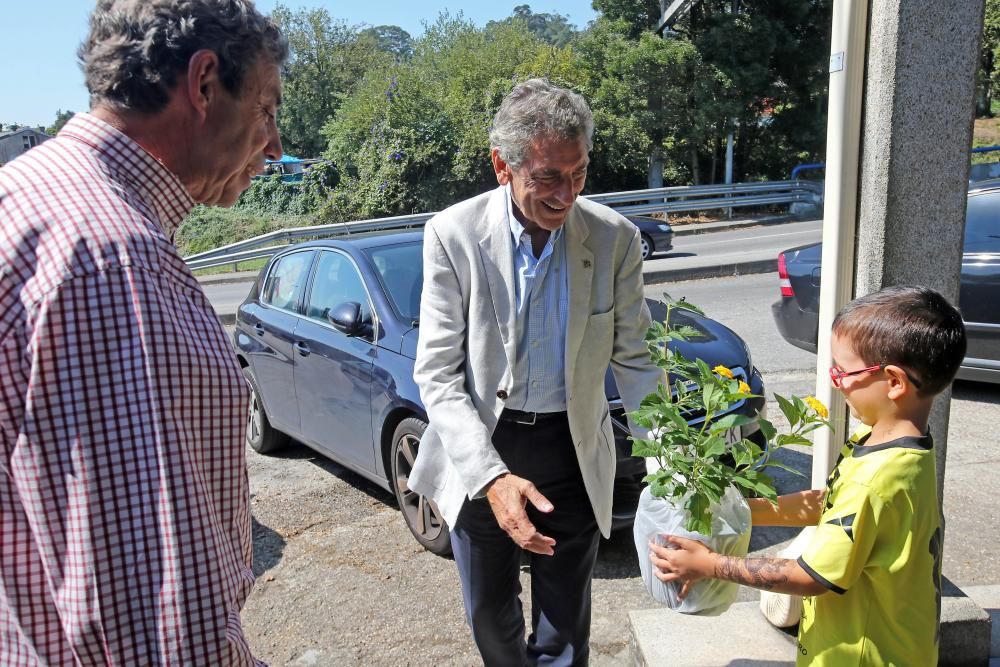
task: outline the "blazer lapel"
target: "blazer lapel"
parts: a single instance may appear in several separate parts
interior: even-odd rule
[[[567,391],[572,387],[577,355],[581,346],[584,332],[590,312],[590,302],[594,269],[593,253],[586,243],[589,230],[578,208],[574,206],[565,224],[568,281],[569,289],[569,318],[566,334],[565,376]]]
[[[514,368],[514,342],[512,333],[515,325],[515,299],[513,257],[513,245],[507,219],[505,190],[501,187],[494,191],[487,206],[484,235],[479,244],[480,255],[497,319],[497,323],[509,367]]]

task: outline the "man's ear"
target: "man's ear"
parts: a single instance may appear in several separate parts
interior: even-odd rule
[[[897,400],[910,393],[916,391],[916,388],[903,369],[898,366],[892,365],[887,365],[884,370],[888,384],[888,391],[887,396],[892,400]]]
[[[512,179],[512,174],[511,169],[501,157],[499,153],[499,149],[495,147],[491,149],[491,157],[498,183],[501,185],[508,185]]]
[[[219,78],[219,61],[216,53],[208,49],[202,49],[195,52],[189,60],[186,81],[182,84],[185,88],[188,98],[199,119],[204,121],[208,114],[209,107],[214,103],[221,92],[221,82]]]

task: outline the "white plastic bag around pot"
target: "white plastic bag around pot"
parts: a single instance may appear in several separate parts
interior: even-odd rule
[[[719,503],[711,505],[710,510],[713,516],[711,537],[688,531],[685,527],[689,514],[682,506],[674,505],[669,499],[653,497],[648,486],[641,493],[634,523],[634,539],[643,580],[647,589],[655,600],[680,613],[713,616],[725,612],[737,598],[739,584],[715,579],[704,579],[696,583],[682,602],[676,599],[682,585],[675,582],[665,583],[655,577],[649,557],[649,541],[665,544],[664,535],[673,535],[696,540],[705,544],[714,551],[723,555],[743,557],[747,555],[751,533],[751,515],[749,507],[737,489],[731,485],[726,491]]]

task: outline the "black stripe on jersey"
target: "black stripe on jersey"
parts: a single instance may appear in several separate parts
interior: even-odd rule
[[[843,594],[847,592],[846,590],[829,581],[810,567],[801,556],[797,559],[797,563],[817,582],[833,592],[839,594]]]
[[[853,533],[853,522],[856,517],[856,513],[854,514],[834,518],[826,522],[828,524],[841,526],[851,541],[854,542]]]

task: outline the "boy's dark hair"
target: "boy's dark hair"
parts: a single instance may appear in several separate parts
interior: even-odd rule
[[[833,334],[850,341],[858,355],[868,364],[893,364],[904,368],[919,382],[918,395],[931,396],[938,394],[952,382],[966,352],[966,331],[960,312],[935,290],[926,287],[903,285],[888,287],[850,302],[837,315],[833,324]]]

